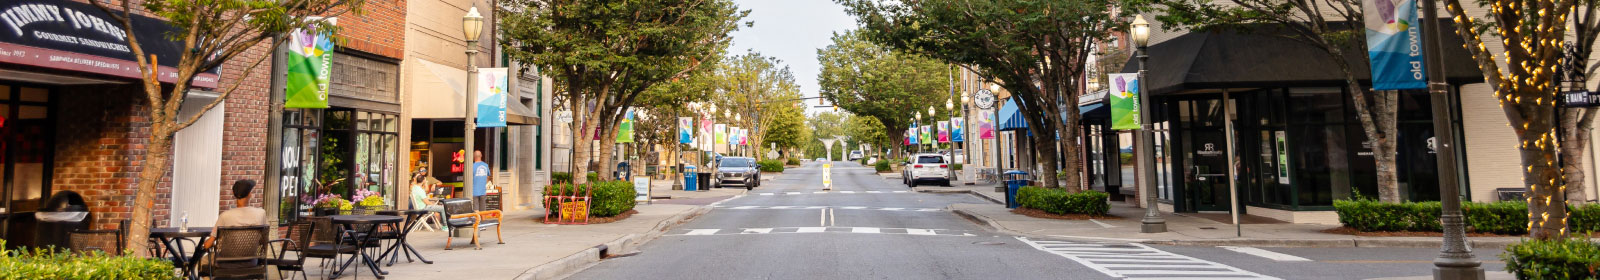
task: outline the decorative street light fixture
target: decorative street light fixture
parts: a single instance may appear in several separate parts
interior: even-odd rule
[[[1455,128],[1452,121],[1454,101],[1449,91],[1442,54],[1445,47],[1437,38],[1441,38],[1442,31],[1437,20],[1426,20],[1422,26],[1424,41],[1423,51],[1426,67],[1436,147],[1436,161],[1441,208],[1440,219],[1443,233],[1443,237],[1440,255],[1434,261],[1435,267],[1433,271],[1436,279],[1453,279],[1474,280],[1486,278],[1485,272],[1467,244],[1465,237],[1465,228],[1458,185],[1458,172],[1456,164]],[[1423,0],[1423,19],[1438,19],[1435,0]]]
[[[1146,212],[1141,221],[1141,233],[1158,233],[1167,231],[1166,223],[1160,215],[1157,205],[1158,189],[1157,175],[1155,171],[1155,162],[1154,134],[1152,125],[1151,98],[1145,85],[1148,40],[1150,30],[1148,22],[1140,14],[1132,21],[1131,36],[1137,48],[1139,64],[1138,77],[1139,89],[1138,108],[1141,127],[1139,134],[1139,148],[1142,152],[1138,162],[1142,175],[1140,180],[1147,184],[1145,202]]]
[[[473,194],[475,169],[471,167],[476,161],[474,143],[476,124],[475,120],[476,112],[476,96],[478,69],[475,62],[475,57],[478,52],[478,41],[480,37],[484,19],[473,5],[462,19],[464,39],[467,45],[466,51],[467,61],[466,99],[464,103],[466,107],[464,118],[464,142],[463,160],[467,166],[464,170],[463,191],[464,197],[473,197],[479,194]]]

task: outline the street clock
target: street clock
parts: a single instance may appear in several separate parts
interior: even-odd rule
[[[974,94],[973,99],[979,109],[989,110],[994,108],[996,101],[996,97],[994,93],[986,89],[980,89]]]

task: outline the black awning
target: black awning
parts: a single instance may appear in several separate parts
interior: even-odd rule
[[[1204,31],[1188,33],[1148,47],[1149,54],[1146,87],[1153,94],[1163,94],[1190,89],[1210,89],[1297,86],[1343,86],[1343,75],[1326,52],[1311,45],[1283,37],[1288,31],[1266,25],[1245,26],[1245,31]],[[1447,81],[1453,84],[1482,83],[1483,78],[1470,54],[1463,46],[1463,40],[1453,32],[1443,32]],[[1352,46],[1344,52],[1357,77],[1363,78],[1362,83],[1369,83],[1370,70],[1365,46]],[[1138,69],[1137,58],[1130,58],[1122,73],[1135,73]],[[1448,20],[1440,19],[1446,30],[1455,30]]]

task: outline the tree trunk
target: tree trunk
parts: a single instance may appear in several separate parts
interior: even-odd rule
[[[1566,200],[1570,203],[1576,204],[1581,203],[1587,203],[1588,199],[1585,189],[1586,172],[1583,157],[1591,138],[1592,124],[1598,110],[1590,109],[1583,109],[1581,113],[1576,109],[1565,109],[1562,113],[1562,128],[1561,142],[1562,168],[1566,187],[1565,192]]]
[[[611,181],[607,178],[614,178],[613,173],[617,171],[615,158],[616,152],[616,137],[618,133],[615,126],[606,125],[601,127],[600,132],[602,133],[599,141],[598,170],[599,178],[603,181]]]
[[[1038,164],[1040,174],[1038,174],[1033,178],[1040,181],[1042,186],[1046,188],[1055,188],[1060,187],[1059,178],[1054,174],[1058,167],[1056,156],[1057,152],[1057,147],[1054,133],[1049,129],[1034,128],[1030,126],[1030,129],[1037,130],[1042,130],[1051,133],[1042,133],[1036,130],[1031,137],[1034,143],[1032,150],[1035,154],[1034,162]]]
[[[170,166],[173,131],[168,130],[162,117],[157,116],[152,123],[151,131],[146,148],[145,157],[141,162],[141,172],[139,173],[131,222],[125,242],[128,246],[128,250],[141,254],[148,252],[147,244],[150,229],[154,227],[152,213],[155,207],[154,202],[156,194],[156,188]]]
[[[1082,177],[1080,165],[1078,145],[1073,145],[1078,137],[1079,130],[1075,129],[1075,125],[1078,113],[1073,107],[1074,112],[1069,112],[1069,123],[1058,121],[1054,122],[1056,129],[1060,135],[1061,140],[1052,142],[1048,146],[1061,149],[1060,153],[1062,157],[1060,162],[1064,163],[1060,170],[1066,171],[1060,178],[1063,187],[1069,192],[1074,193],[1080,192],[1086,189],[1082,183]]]
[[[579,185],[588,183],[587,176],[592,155],[591,150],[596,129],[594,128],[599,121],[589,111],[580,106],[572,106],[577,110],[572,110],[574,120],[572,149],[573,149],[571,162],[572,166],[572,184]]]
[[[1396,158],[1397,135],[1395,119],[1398,91],[1375,91],[1361,85],[1354,75],[1348,62],[1343,59],[1343,50],[1336,46],[1328,46],[1328,53],[1345,76],[1346,87],[1349,92],[1365,138],[1373,154],[1378,196],[1380,201],[1397,203],[1403,201],[1399,189],[1395,158]]]

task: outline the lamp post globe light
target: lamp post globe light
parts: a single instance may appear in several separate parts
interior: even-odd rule
[[[477,161],[474,155],[476,102],[476,94],[478,70],[475,61],[475,57],[478,52],[478,40],[482,32],[483,18],[473,5],[462,19],[463,34],[467,47],[465,52],[467,57],[467,74],[466,93],[464,123],[464,142],[463,159],[467,166],[464,170],[463,191],[464,197],[473,197],[478,194],[472,194],[475,187],[472,179],[475,175],[475,168],[470,167]]]
[[[1139,91],[1138,106],[1140,122],[1139,142],[1140,158],[1137,162],[1141,170],[1141,181],[1147,183],[1145,199],[1146,212],[1141,221],[1141,233],[1158,233],[1167,231],[1166,223],[1160,215],[1157,205],[1158,189],[1157,175],[1155,169],[1155,153],[1151,111],[1151,97],[1148,93],[1145,85],[1148,39],[1150,30],[1148,22],[1140,15],[1136,15],[1130,30],[1130,35],[1137,49],[1137,57],[1139,61],[1138,75]]]

